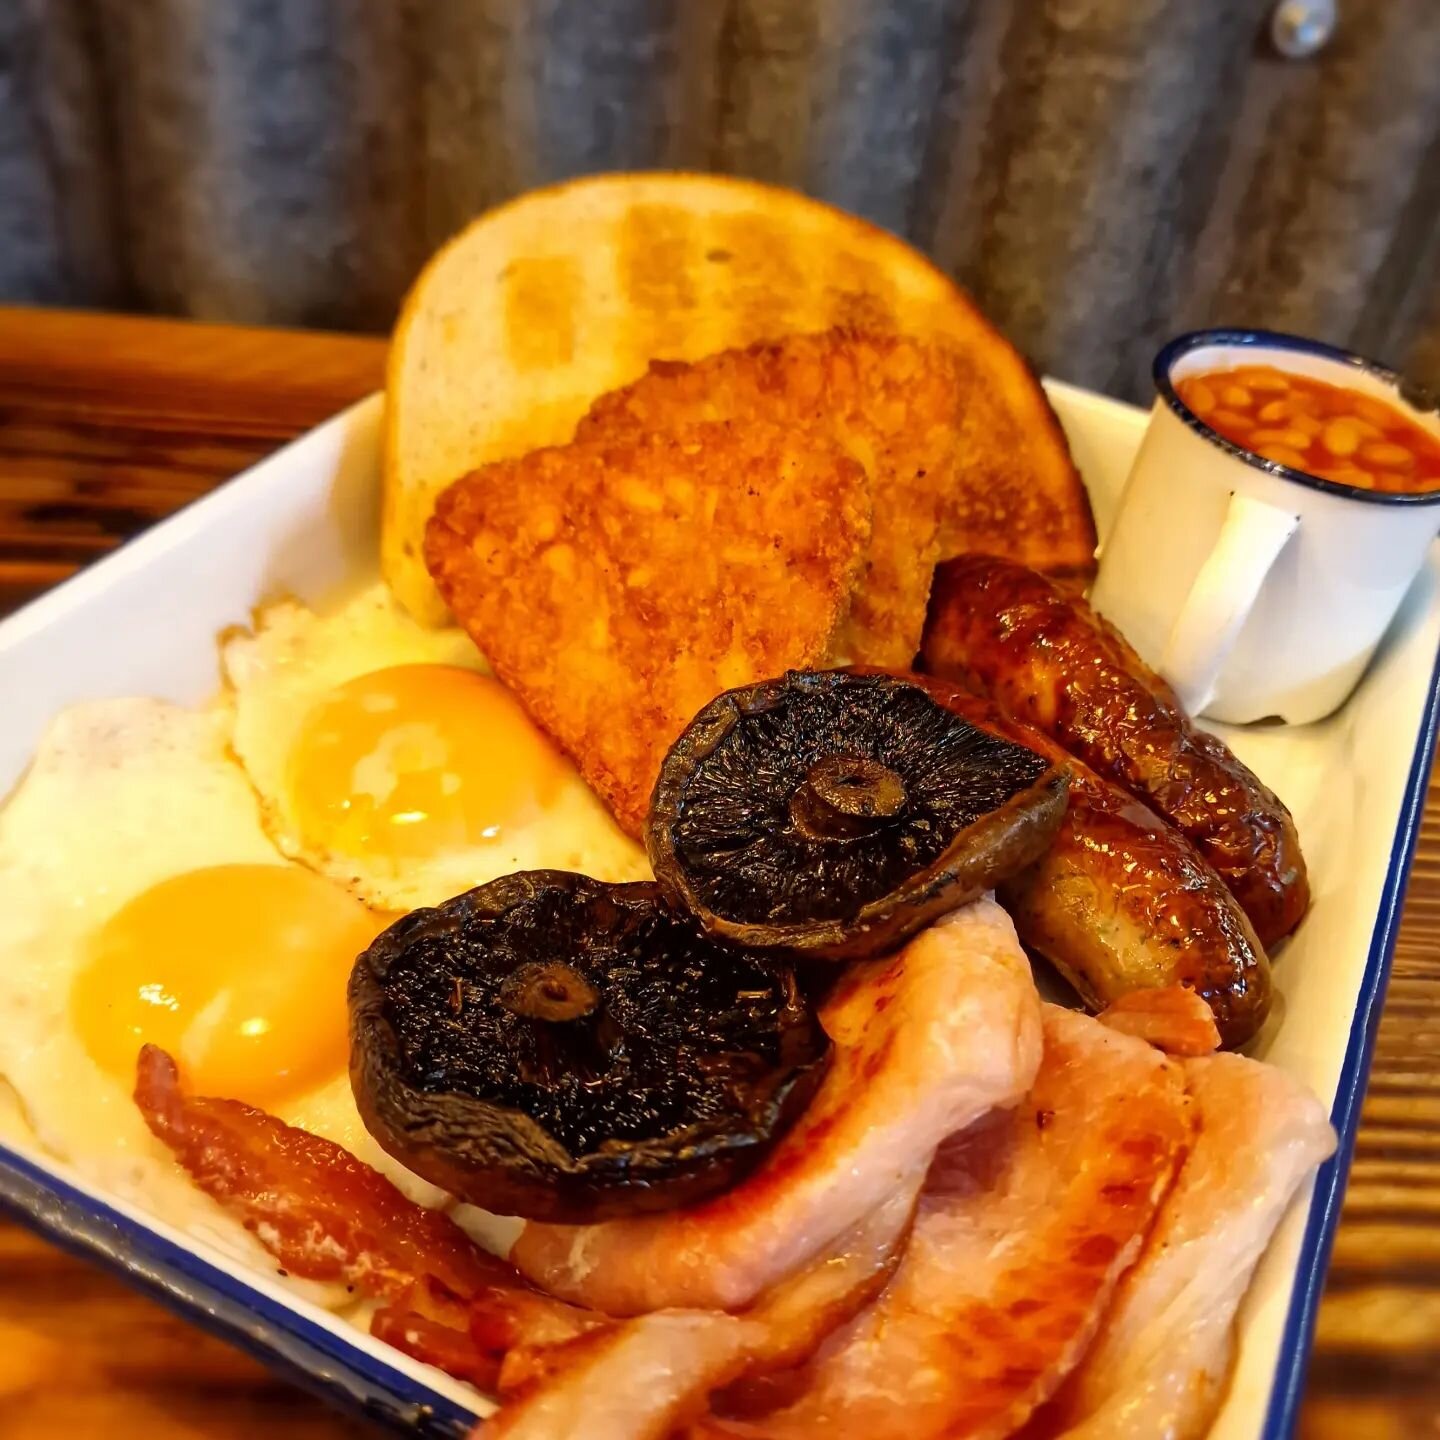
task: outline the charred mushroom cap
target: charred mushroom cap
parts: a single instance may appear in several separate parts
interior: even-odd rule
[[[487,1211],[561,1223],[580,1223],[671,1208],[721,1190],[759,1161],[806,1104],[823,1074],[828,1042],[786,965],[710,938],[667,905],[652,883],[610,885],[566,872],[540,871],[507,876],[431,909],[415,911],[385,931],[356,962],[349,986],[352,1086],[363,1123],[384,1149],[414,1172]]]
[[[938,916],[967,902],[1033,862],[1050,843],[1065,811],[1067,776],[1044,757],[967,722],[906,677],[883,672],[799,672],[721,695],[701,712],[669,751],[656,782],[646,840],[658,883],[712,934],[752,946],[786,948],[829,959],[853,959],[892,948]]]

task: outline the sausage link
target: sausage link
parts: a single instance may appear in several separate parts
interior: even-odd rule
[[[1051,847],[1039,860],[998,887],[998,897],[1013,919],[1021,941],[1052,964],[1095,1012],[1135,990],[1183,985],[1208,1001],[1227,1049],[1241,1045],[1257,1033],[1273,1000],[1269,961],[1243,909],[1193,845],[1143,804],[1093,772],[1047,736],[1005,715],[997,706],[927,677],[920,677],[936,699],[978,726],[1025,745],[1069,771],[1069,808]]]
[[[1169,685],[1146,666],[1125,640],[1081,599],[1066,596],[1046,577],[1011,562],[969,555],[944,564],[937,571],[922,654],[924,669],[946,676],[967,675],[1011,714],[1049,735],[1101,777],[1123,787],[1186,835],[1236,896],[1262,944],[1270,947],[1294,928],[1310,903],[1308,880],[1294,822],[1287,808],[1220,740],[1194,726]]]

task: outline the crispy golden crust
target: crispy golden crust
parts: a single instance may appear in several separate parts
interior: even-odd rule
[[[446,602],[535,720],[558,741],[629,832],[639,835],[662,755],[687,722],[718,692],[794,668],[824,664],[845,614],[870,536],[869,497],[863,469],[838,450],[774,425],[699,423],[672,435],[578,442],[487,465],[444,491],[426,533],[426,562]]]
[[[697,420],[771,421],[838,445],[864,467],[871,483],[873,526],[870,547],[836,659],[886,666],[909,666],[918,648],[944,513],[957,489],[957,438],[965,397],[961,365],[950,349],[899,336],[832,330],[724,352],[695,363],[655,362],[638,382],[600,398],[577,428],[577,438],[661,433]]]

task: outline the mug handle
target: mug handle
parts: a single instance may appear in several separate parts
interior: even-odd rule
[[[1191,714],[1200,714],[1213,698],[1217,681],[1278,555],[1299,525],[1299,515],[1241,493],[1232,491],[1224,523],[1170,631],[1159,668]]]

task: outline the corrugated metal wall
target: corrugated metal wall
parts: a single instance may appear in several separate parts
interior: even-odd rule
[[[1280,60],[1264,38],[1273,0],[4,0],[0,5],[0,296],[253,321],[383,329],[423,256],[478,210],[541,181],[607,168],[680,166],[740,173],[795,185],[905,233],[955,273],[1045,370],[1119,393],[1140,394],[1156,339],[1179,328],[1219,321],[1274,324],[1360,347],[1440,378],[1440,0],[1342,0],[1339,29],[1318,57]]]

